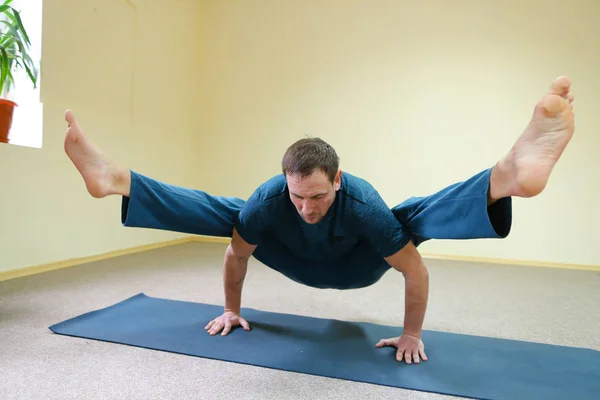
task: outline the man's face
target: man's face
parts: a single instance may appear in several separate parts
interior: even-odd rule
[[[312,224],[318,223],[327,213],[335,198],[336,192],[340,188],[341,176],[341,170],[337,173],[333,183],[329,181],[327,176],[322,170],[315,170],[309,177],[301,178],[296,175],[286,176],[291,199],[298,212],[305,222]]]

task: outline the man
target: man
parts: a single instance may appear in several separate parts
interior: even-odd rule
[[[352,289],[375,284],[391,267],[405,276],[405,318],[402,336],[381,340],[376,346],[396,346],[397,360],[413,364],[427,359],[421,335],[428,297],[428,272],[417,250],[418,244],[430,239],[506,238],[512,223],[511,197],[534,197],[544,189],[551,172],[573,134],[574,118],[569,78],[561,77],[552,82],[550,89],[537,104],[530,122],[508,153],[492,167],[427,197],[412,198],[390,209],[371,185],[362,179],[340,171],[336,151],[320,139],[301,139],[288,148],[282,160],[282,174],[272,178],[259,187],[248,200],[215,196],[202,191],[172,186],[149,178],[128,169],[104,153],[87,138],[71,111],[65,112],[68,125],[64,149],[81,174],[90,194],[99,198],[111,195],[122,195],[122,221],[125,226],[168,230],[202,235],[231,237],[224,263],[225,305],[223,314],[208,323],[205,328],[209,334],[226,334],[237,325],[249,331],[250,325],[240,314],[242,289],[248,260],[251,256],[299,283],[318,288]]]

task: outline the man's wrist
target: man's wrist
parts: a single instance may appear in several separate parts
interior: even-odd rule
[[[403,330],[403,335],[408,336],[414,337],[415,338],[421,340],[421,331],[405,330],[404,332]]]

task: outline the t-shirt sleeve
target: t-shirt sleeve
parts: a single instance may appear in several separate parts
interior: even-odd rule
[[[258,245],[262,238],[264,232],[265,222],[265,207],[258,194],[255,192],[245,203],[239,213],[238,216],[235,227],[239,235],[248,243],[254,245]]]
[[[381,197],[378,192],[375,191],[360,208],[359,217],[360,228],[367,239],[378,253],[383,257],[388,257],[394,254],[403,248],[410,240],[410,234],[407,232]]]

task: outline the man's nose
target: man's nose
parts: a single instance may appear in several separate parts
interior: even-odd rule
[[[310,201],[305,201],[303,204],[303,211],[308,214],[309,214],[315,209],[315,205]]]

